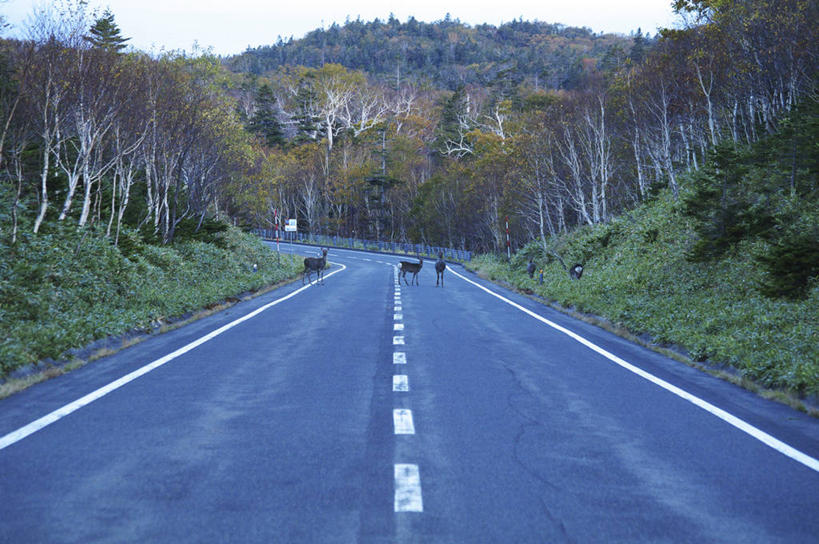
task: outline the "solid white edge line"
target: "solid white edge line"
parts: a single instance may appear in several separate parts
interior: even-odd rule
[[[0,450],[4,449],[81,408],[153,370],[186,353],[270,308],[297,295],[315,284],[318,280],[304,286],[281,298],[271,302],[257,309],[166,355],[54,411],[0,438]],[[346,269],[345,265],[334,262],[342,268],[324,276],[329,277]]]
[[[710,413],[768,446],[813,470],[819,472],[819,460],[804,453],[724,410],[627,362],[579,335],[500,295],[460,274],[454,270],[450,269],[452,273],[469,283],[575,340],[625,369],[686,400]]]
[[[394,464],[394,471],[395,488],[394,501],[394,508],[395,512],[423,512],[423,506],[419,467],[415,464]]]

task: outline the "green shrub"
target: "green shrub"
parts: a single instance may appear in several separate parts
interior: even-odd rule
[[[49,224],[46,233],[34,235],[27,231],[21,233],[17,244],[2,247],[0,286],[0,377],[23,365],[47,358],[58,359],[69,349],[83,346],[96,339],[148,327],[154,320],[179,316],[236,295],[295,276],[300,268],[290,256],[278,259],[257,237],[228,226],[212,230],[213,244],[191,239],[169,246],[149,244],[139,231],[123,229],[118,247],[99,233],[64,224]]]
[[[757,240],[737,240],[731,254],[705,262],[691,262],[686,256],[693,233],[687,217],[678,211],[679,205],[668,192],[607,225],[583,228],[548,241],[550,247],[560,247],[568,259],[586,257],[582,280],[571,280],[560,264],[543,256],[539,242],[533,242],[521,250],[509,263],[490,255],[476,256],[467,266],[494,280],[500,280],[533,292],[566,307],[596,314],[639,334],[646,333],[658,344],[673,344],[688,351],[692,359],[732,365],[746,376],[765,386],[787,388],[802,394],[819,394],[819,285],[814,281],[808,284],[804,299],[771,299],[759,293],[759,284],[768,272],[761,268],[754,257],[766,248],[765,242]],[[529,278],[525,271],[529,256],[535,257],[538,269],[543,268],[544,282]]]

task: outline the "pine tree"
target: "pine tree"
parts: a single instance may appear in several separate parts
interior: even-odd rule
[[[313,88],[307,84],[301,84],[297,91],[295,99],[295,113],[292,118],[296,123],[297,133],[293,142],[298,145],[303,143],[317,140],[318,136],[318,126],[319,120],[315,112],[315,105],[317,101],[317,95]]]
[[[114,20],[114,16],[109,10],[105,10],[100,18],[98,18],[89,30],[89,35],[83,38],[95,47],[101,48],[110,52],[117,53],[126,47],[125,43],[131,39],[122,37],[119,27]]]
[[[782,297],[792,299],[799,299],[806,296],[814,281],[819,278],[819,225],[813,224],[813,231],[793,233],[789,236],[783,236],[781,240],[769,247],[767,252],[756,255],[756,259],[766,274],[765,278],[760,283],[759,290],[765,295],[771,297]]]
[[[684,199],[684,212],[694,220],[694,228],[699,238],[688,254],[688,258],[693,261],[705,261],[720,257],[745,236],[742,218],[745,203],[740,193],[743,177],[747,170],[744,166],[740,156],[731,143],[725,142],[718,145],[713,151],[710,159],[704,167],[693,176],[692,190]]]
[[[436,130],[435,145],[439,152],[446,154],[449,144],[461,141],[465,130],[464,123],[467,118],[469,105],[467,96],[464,86],[459,86],[451,96],[444,102],[439,124]]]
[[[250,131],[259,135],[268,147],[281,147],[285,142],[282,126],[277,117],[275,99],[271,87],[265,83],[260,86],[257,91],[255,101],[255,110],[250,120],[249,127]]]
[[[638,28],[636,33],[633,38],[633,42],[631,50],[629,54],[629,59],[635,64],[640,64],[645,60],[647,46],[645,37],[643,35],[640,28]]]

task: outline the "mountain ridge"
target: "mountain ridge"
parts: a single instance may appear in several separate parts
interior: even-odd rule
[[[577,87],[584,59],[592,58],[600,61],[611,54],[628,55],[636,45],[639,50],[651,41],[638,28],[633,36],[594,32],[590,29],[536,21],[517,20],[497,26],[486,24],[471,26],[449,18],[431,23],[420,22],[411,17],[404,24],[393,17],[386,21],[348,21],[343,25],[334,24],[327,29],[315,29],[300,39],[277,40],[274,44],[247,49],[244,53],[224,58],[224,63],[233,72],[265,75],[283,66],[302,66],[317,68],[330,62],[400,84],[401,78],[421,82],[426,81],[436,86],[452,90],[462,85],[489,83],[498,70],[513,66],[519,79],[526,80],[535,88],[569,89]]]

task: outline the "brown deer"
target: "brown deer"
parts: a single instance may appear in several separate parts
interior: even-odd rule
[[[438,285],[438,281],[440,277],[440,283],[442,288],[444,285],[444,272],[446,268],[446,264],[443,258],[443,252],[438,252],[438,259],[435,264],[436,276],[436,288]]]
[[[326,266],[326,261],[328,250],[327,248],[322,248],[322,257],[309,257],[304,259],[303,285],[305,282],[305,274],[310,282],[312,280],[311,275],[314,270],[317,274],[317,282],[321,282],[323,285],[323,280],[324,270]]]
[[[419,263],[414,263],[405,261],[401,261],[399,267],[401,270],[401,276],[404,278],[405,284],[409,285],[406,279],[406,273],[409,272],[413,274],[412,281],[417,285],[419,285],[417,277],[422,267],[423,261],[423,257],[419,257]]]

